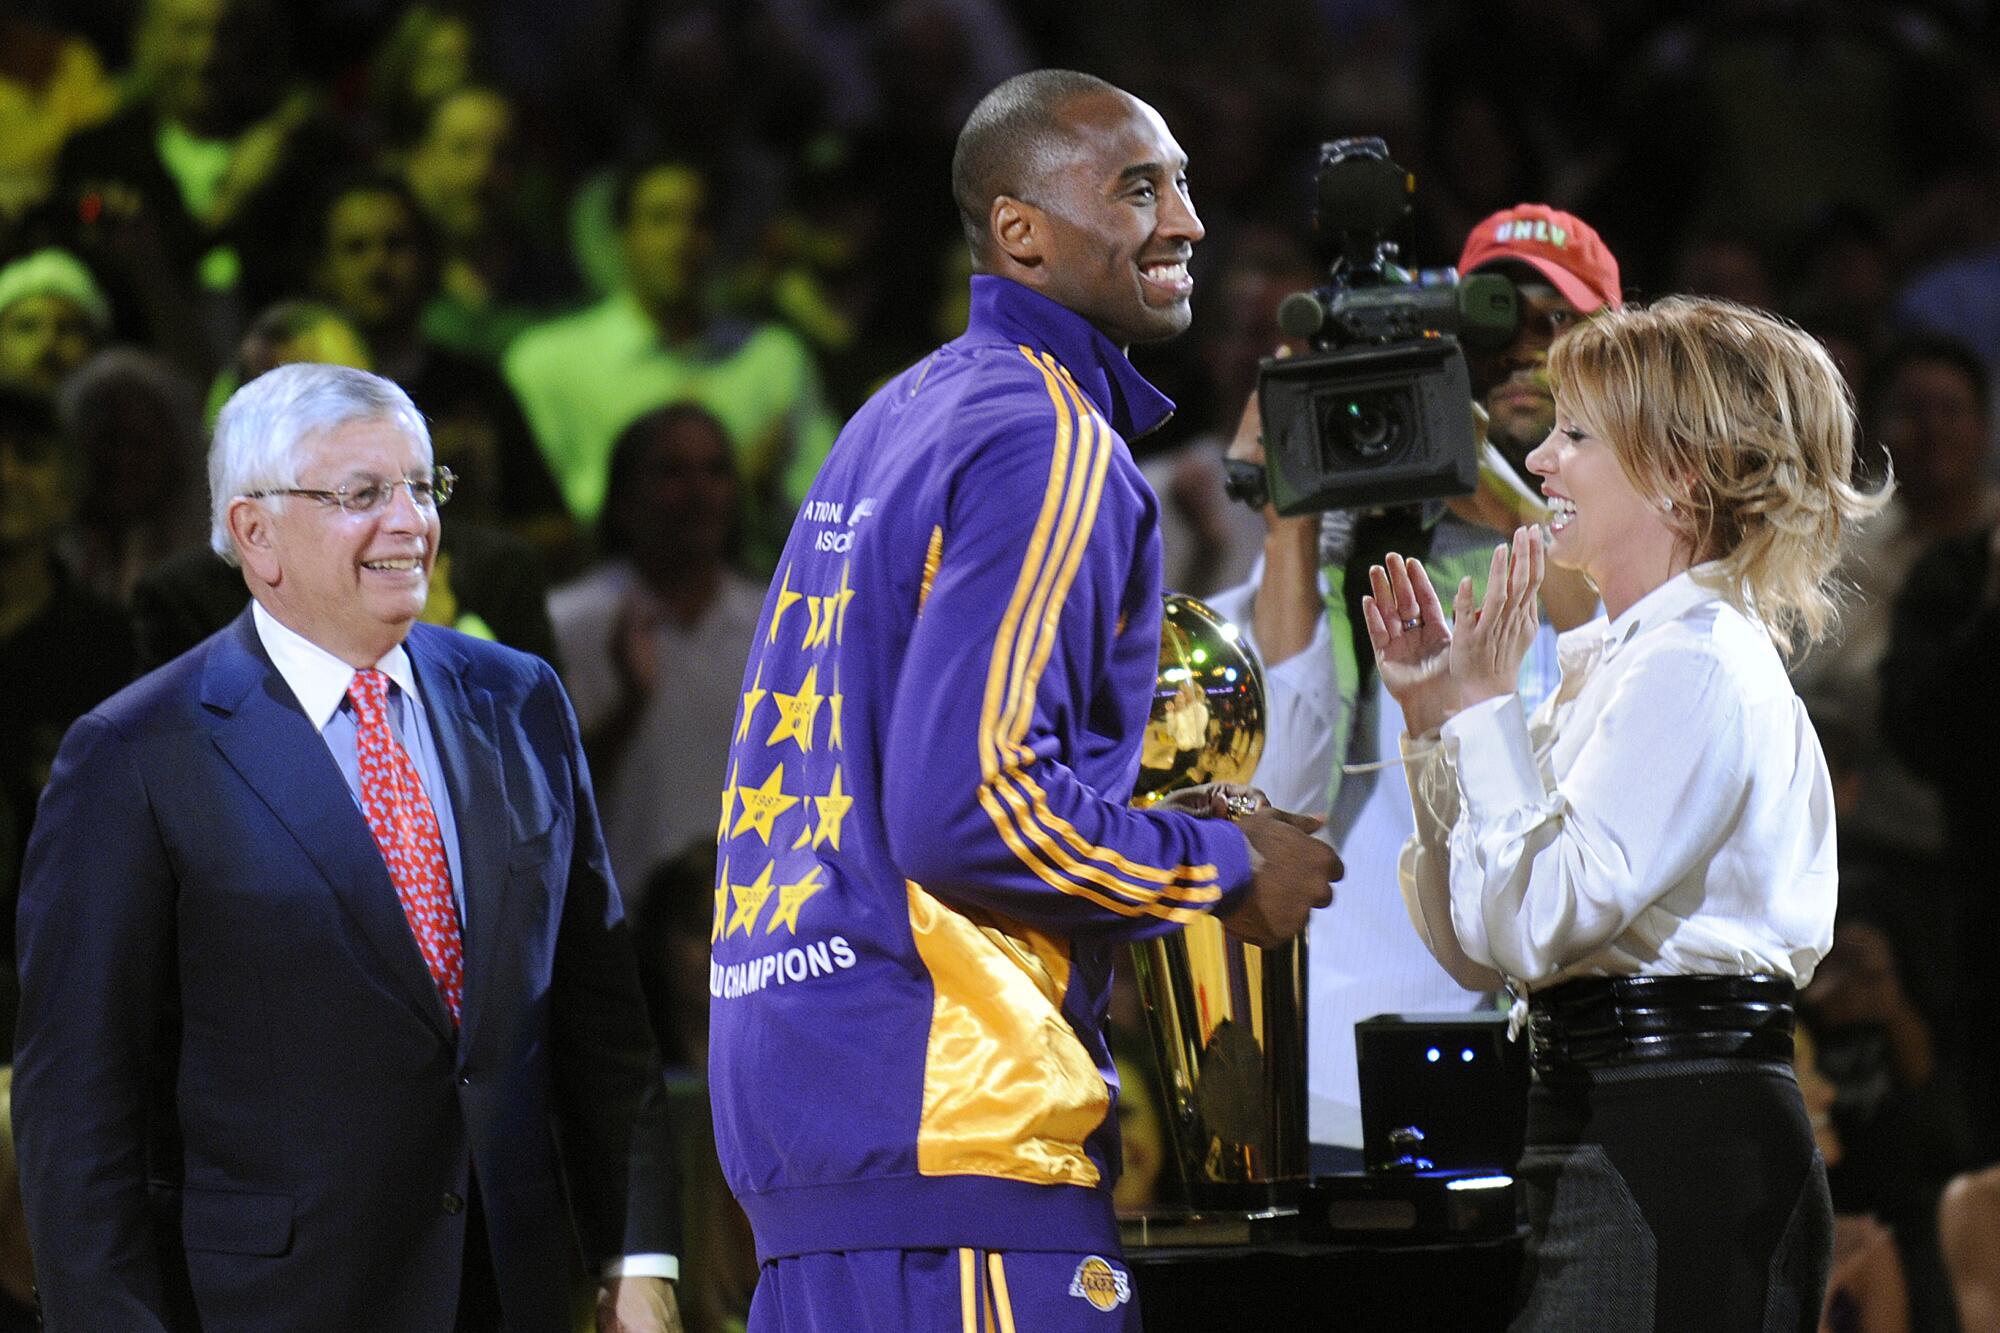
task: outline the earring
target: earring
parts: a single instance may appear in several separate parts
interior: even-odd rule
[[[1670,497],[1663,500],[1662,507],[1665,512],[1671,513],[1674,508],[1674,502]]]

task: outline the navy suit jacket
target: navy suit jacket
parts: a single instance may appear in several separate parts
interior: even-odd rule
[[[450,1330],[464,1251],[469,1174],[476,1174],[509,1330],[564,1329],[572,1273],[624,1254],[678,1251],[677,1210],[662,1079],[569,705],[551,668],[527,655],[419,623],[405,642],[430,716],[458,830],[467,907],[463,1028],[456,1036],[407,924],[382,858],[327,746],[265,654],[248,614],[86,715],[66,735],[28,847],[18,920],[23,985],[13,1103],[22,1180],[45,1315],[51,1329]]]

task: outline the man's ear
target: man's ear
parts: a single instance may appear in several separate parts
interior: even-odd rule
[[[1043,251],[1045,216],[1037,206],[1006,195],[998,195],[993,201],[989,215],[989,231],[995,249],[1018,265],[1037,268],[1044,258]]]
[[[267,508],[253,499],[238,497],[232,501],[227,512],[228,527],[242,565],[263,584],[275,585],[280,581],[281,564],[278,558],[273,516]]]

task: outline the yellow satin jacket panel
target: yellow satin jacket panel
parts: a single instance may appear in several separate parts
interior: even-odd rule
[[[915,947],[933,979],[935,998],[928,1044],[917,1147],[918,1169],[925,1175],[978,1174],[1044,1184],[1098,1185],[1101,1173],[1083,1150],[1084,1140],[1102,1124],[1111,1107],[1107,1085],[1060,1010],[1069,979],[1068,947],[1047,935],[991,915],[953,910],[913,882],[906,882]]]

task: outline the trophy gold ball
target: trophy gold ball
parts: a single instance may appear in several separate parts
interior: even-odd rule
[[[1196,1210],[1265,1208],[1295,1192],[1307,1178],[1305,1066],[1305,953],[1300,939],[1266,951],[1229,936],[1213,913],[1199,913],[1180,928],[1133,945],[1135,973],[1163,1080],[1176,1165]],[[1251,783],[1264,751],[1267,713],[1263,668],[1238,628],[1195,597],[1169,592],[1164,599],[1159,665],[1133,803],[1143,809],[1182,789],[1209,783]]]
[[[1263,668],[1237,627],[1201,601],[1185,594],[1169,593],[1164,596],[1159,667],[1133,803],[1143,808],[1176,791],[1211,782],[1247,783],[1255,771],[1264,747],[1266,710]]]

